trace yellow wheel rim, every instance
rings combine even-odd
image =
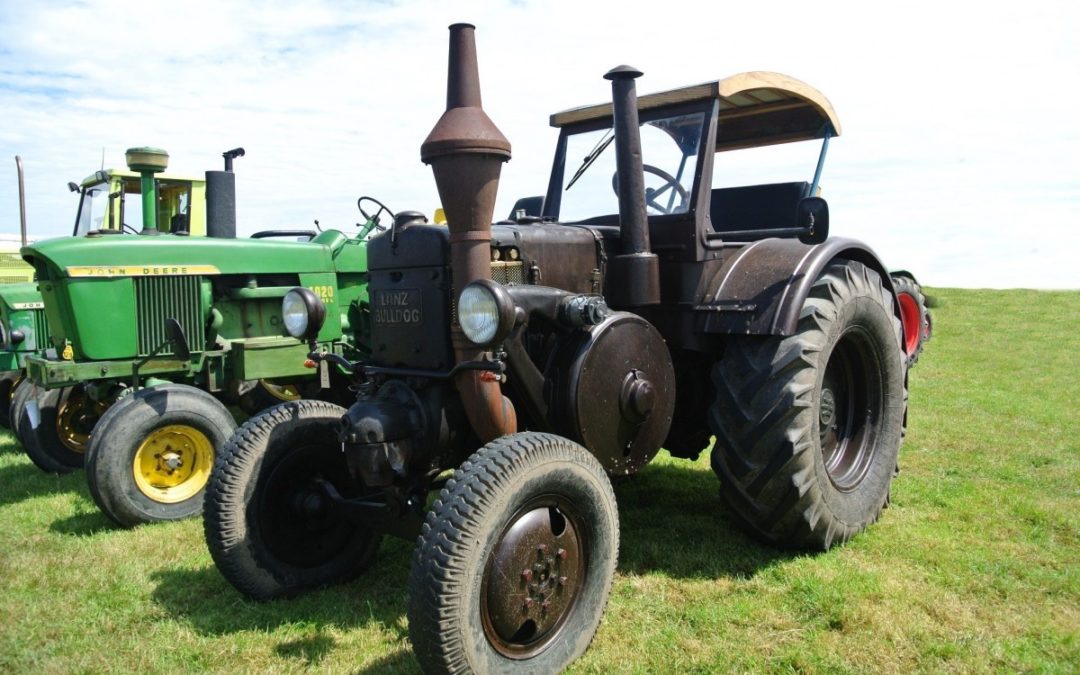
[[[276,384],[268,380],[260,379],[259,384],[265,391],[273,397],[282,401],[293,401],[298,400],[302,397],[294,385],[289,384],[283,385]]]
[[[73,392],[57,411],[56,422],[57,436],[63,446],[75,453],[85,453],[89,440],[92,427],[109,406],[106,404],[94,401],[80,389]]]
[[[23,380],[25,376],[22,370],[19,373],[13,381],[7,392],[7,402],[9,406],[12,402],[15,391],[18,386]]]
[[[214,449],[210,440],[200,431],[188,425],[169,425],[153,431],[141,444],[135,454],[133,465],[134,477],[138,489],[151,500],[162,503],[177,503],[188,499],[199,493],[207,483],[213,463]]]

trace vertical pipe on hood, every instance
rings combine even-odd
[[[421,160],[432,167],[450,233],[451,272],[455,296],[470,282],[490,277],[490,230],[501,167],[510,157],[510,144],[482,109],[474,28],[471,24],[453,24],[450,28],[446,110],[421,146]],[[517,431],[515,406],[502,394],[499,381],[487,372],[468,370],[457,375],[456,382],[471,426],[483,442]],[[454,317],[451,331],[457,362],[474,361],[485,357],[486,353],[465,337]]]
[[[26,221],[25,187],[24,184],[24,169],[22,160],[20,156],[16,154],[15,159],[17,167],[18,187],[18,193],[20,213],[20,222],[21,246],[26,246],[28,242],[28,237]]]
[[[608,297],[611,304],[617,307],[633,307],[660,303],[660,297],[658,256],[651,252],[645,197],[644,175],[635,80],[643,74],[636,69],[622,64],[603,76],[612,82],[614,137],[616,152],[616,165],[619,187],[618,194],[620,226],[621,254],[612,257],[609,263]]]

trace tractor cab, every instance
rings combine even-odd
[[[638,99],[645,199],[652,249],[665,261],[699,261],[717,258],[726,243],[751,241],[767,237],[798,237],[810,243],[825,239],[827,212],[822,200],[802,201],[816,195],[829,139],[840,133],[840,124],[830,103],[819,91],[791,77],[771,72],[747,72],[709,83],[643,96]],[[618,181],[611,102],[568,110],[552,115],[549,122],[561,131],[542,215],[545,220],[613,226],[619,224]],[[724,186],[726,176],[747,174],[733,151],[810,140],[822,141],[816,168],[807,168],[805,180],[751,185]]]
[[[93,231],[138,233],[143,228],[142,191],[140,173],[118,169],[105,169],[87,176],[79,186],[72,187],[81,194],[72,236],[81,236]],[[158,196],[157,206],[158,231],[171,233],[184,232],[197,236],[206,234],[205,197],[205,182],[204,178],[160,173],[155,179]]]

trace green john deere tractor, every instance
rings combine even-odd
[[[276,229],[242,240],[235,238],[235,179],[227,156],[225,170],[206,173],[206,238],[189,237],[183,229],[159,230],[153,175],[165,167],[166,153],[142,147],[129,152],[129,164],[140,173],[143,229],[138,234],[90,229],[83,236],[38,242],[23,249],[23,256],[35,269],[50,329],[48,351],[26,358],[27,381],[12,405],[14,425],[32,459],[45,470],[60,472],[86,466],[91,494],[106,515],[121,525],[186,517],[201,511],[203,490],[217,449],[237,425],[226,404],[236,404],[251,412],[302,394],[317,395],[339,376],[333,367],[306,362],[309,346],[287,333],[281,302],[293,287],[304,287],[327,308],[325,324],[316,339],[322,351],[362,359],[367,329],[366,237],[390,211],[370,197],[359,200],[361,212],[369,201],[377,208],[353,238],[339,231],[303,232]],[[308,241],[269,240],[303,235]]]
[[[17,156],[22,236],[0,243],[0,426],[10,427],[10,405],[23,376],[24,360],[31,355],[43,355],[49,344],[48,327],[43,301],[34,277],[34,268],[22,259],[19,251],[27,242],[22,160]],[[89,175],[80,184],[68,183],[69,189],[80,196],[72,233],[73,238],[82,235],[93,229],[120,233],[125,222],[128,227],[141,223],[142,214],[140,204],[141,182],[139,174],[129,170],[105,169]],[[155,176],[158,199],[158,223],[165,227],[186,227],[192,236],[206,236],[205,181],[200,177],[163,173]],[[243,155],[242,148],[225,154]],[[129,202],[135,203],[133,208],[125,208]]]

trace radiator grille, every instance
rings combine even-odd
[[[49,346],[51,337],[45,311],[44,309],[36,309],[32,311],[32,322],[35,339],[35,349],[43,349]]]
[[[525,283],[524,272],[524,265],[522,261],[493,261],[491,264],[491,279],[503,285],[520,285]]]
[[[139,355],[147,355],[166,340],[165,323],[166,318],[174,318],[179,322],[187,338],[191,351],[200,352],[205,350],[205,333],[200,308],[200,281],[198,276],[134,278],[135,286],[137,321],[137,347]],[[161,354],[173,354],[174,350],[171,344],[162,349]]]

